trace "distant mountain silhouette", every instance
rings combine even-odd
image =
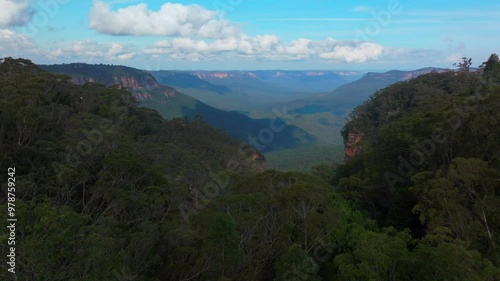
[[[194,98],[184,94],[169,86],[160,84],[149,72],[124,66],[104,65],[94,65],[79,63],[51,65],[40,65],[41,68],[54,73],[64,74],[72,77],[72,81],[78,84],[93,83],[99,83],[122,88],[128,88],[133,96],[140,101],[143,106],[157,110],[164,118],[187,117],[193,118],[198,115],[211,125],[225,130],[228,135],[247,142],[264,152],[298,147],[306,144],[310,144],[316,141],[314,137],[296,126],[288,125],[279,132],[273,133],[272,137],[261,132],[269,132],[272,123],[275,127],[282,127],[282,121],[271,122],[274,119],[253,119],[237,111],[224,111],[208,105]],[[190,76],[181,75],[184,84],[192,81],[199,86],[203,85],[210,86],[208,82],[204,83]]]
[[[395,83],[412,79],[421,75],[433,72],[443,72],[447,69],[428,67],[411,71],[407,71],[393,70],[381,73],[375,72],[368,72],[360,79],[344,85],[332,91],[317,95],[313,95],[288,103],[290,110],[300,113],[314,113],[332,111],[340,114],[348,112],[361,103],[377,91]]]

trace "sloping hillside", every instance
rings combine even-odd
[[[336,178],[333,182],[353,198],[361,202],[383,222],[392,225],[404,225],[423,232],[420,223],[429,228],[448,227],[457,236],[467,240],[488,255],[498,255],[498,250],[492,246],[500,241],[489,236],[487,227],[500,230],[500,222],[492,207],[500,198],[500,188],[498,184],[500,165],[499,159],[500,153],[500,77],[498,57],[492,56],[484,68],[476,72],[466,69],[441,73],[431,73],[406,82],[398,83],[380,91],[353,111],[348,117],[348,121],[342,132],[346,146],[346,164],[339,170]],[[491,204],[489,214],[476,213],[479,206],[474,204]],[[436,218],[435,213],[448,209],[448,213]],[[496,226],[487,225],[486,216],[491,216],[488,222]],[[467,217],[471,218],[469,222],[461,221]],[[474,226],[472,221],[479,224]]]
[[[199,115],[208,123],[217,128],[222,128],[231,136],[247,142],[263,152],[298,147],[315,142],[315,138],[298,127],[291,125],[285,125],[286,120],[260,119],[253,119],[241,113],[234,111],[226,111],[215,108],[184,94],[169,86],[159,84],[153,76],[145,71],[121,66],[99,65],[90,65],[78,63],[79,64],[49,65],[43,65],[39,67],[52,72],[71,76],[73,82],[80,84],[89,83],[103,83],[109,86],[116,85],[121,88],[128,88],[134,97],[139,100],[141,105],[157,110],[165,118],[186,117],[193,118]],[[271,135],[263,133],[270,131],[270,124],[276,124],[275,126],[282,128]]]

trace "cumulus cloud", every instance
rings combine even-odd
[[[47,54],[52,58],[56,58],[79,59],[83,58],[92,59],[121,60],[125,60],[133,58],[135,55],[135,51],[131,48],[130,48],[118,43],[104,44],[95,42],[90,39],[82,41],[73,41],[70,45],[63,48],[60,48],[50,52]]]
[[[316,59],[330,61],[342,61],[350,63],[364,62],[378,59],[383,50],[382,46],[374,43],[346,41],[338,41],[331,39],[314,41],[305,38],[301,38],[287,43],[277,36],[272,34],[249,36],[242,31],[238,24],[224,20],[218,12],[206,9],[198,5],[186,5],[168,2],[162,5],[158,11],[150,10],[145,3],[130,6],[113,11],[110,5],[100,0],[95,0],[89,16],[90,27],[100,33],[113,35],[150,36],[162,36],[175,38],[158,41],[151,46],[144,48],[143,52],[152,58],[165,57],[169,59],[195,61],[217,58],[237,58],[259,60],[283,61]]]
[[[374,43],[364,42],[365,43],[355,44],[338,45],[333,47],[331,51],[327,52],[320,53],[318,57],[325,59],[331,59],[342,60],[348,63],[352,62],[356,62],[360,63],[377,58],[382,54],[383,50],[382,46]]]
[[[19,25],[23,25],[29,22],[31,18],[32,14],[29,1],[27,0],[0,0],[0,28],[10,26]]]
[[[112,35],[156,36],[192,36],[204,38],[220,38],[234,36],[240,34],[240,27],[224,19],[219,19],[216,11],[207,10],[197,4],[185,5],[168,2],[162,5],[159,11],[153,11],[148,8],[147,4],[143,3],[112,11],[110,5],[99,0],[95,0],[89,15],[90,27],[100,33]]]
[[[148,47],[143,50],[146,54],[157,56],[161,55],[166,56],[172,59],[197,60],[214,58],[226,53],[233,54],[242,58],[248,59],[285,60],[298,60],[317,59],[339,61],[343,61],[349,63],[356,63],[365,62],[369,60],[376,60],[382,54],[383,46],[374,43],[346,41],[338,41],[330,38],[326,40],[313,41],[308,39],[302,38],[293,41],[289,43],[285,43],[278,37],[274,35],[261,35],[253,37],[242,35],[238,37],[218,39],[209,41],[201,40],[195,40],[188,38],[178,38],[171,40],[164,40],[156,42],[153,46]]]
[[[27,53],[32,51],[35,47],[34,43],[28,36],[20,34],[8,29],[0,29],[0,51],[4,54],[0,57],[7,56],[20,56],[19,52]]]

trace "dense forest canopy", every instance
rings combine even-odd
[[[264,170],[264,159],[254,148],[242,145],[219,130],[214,129],[198,118],[165,120],[155,111],[140,107],[128,91],[97,84],[73,85],[68,76],[49,74],[25,59],[4,58],[0,64],[0,158],[2,190],[1,210],[7,210],[7,168],[16,166],[17,268],[18,280],[310,280],[500,280],[500,125],[500,61],[493,54],[479,71],[472,72],[468,67],[444,73],[433,73],[383,89],[353,111],[343,131],[345,137],[351,132],[362,134],[357,156],[337,167],[319,166],[314,174]],[[3,231],[0,235],[0,251],[6,254],[8,237]],[[0,273],[2,281],[11,277],[5,267]]]
[[[422,76],[408,82],[398,83],[378,92],[351,113],[343,131],[345,139],[350,132],[362,135],[361,141],[356,144],[361,153],[338,169],[330,182],[348,197],[362,204],[385,225],[408,227],[421,235],[440,227],[447,227],[454,237],[463,239],[494,261],[500,259],[498,247],[500,226],[500,214],[497,207],[500,202],[500,130],[498,121],[500,117],[500,63],[497,55],[493,54],[476,72],[469,71],[471,60],[466,58],[458,64],[459,70]]]

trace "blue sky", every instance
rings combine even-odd
[[[0,55],[29,58],[37,63],[60,63],[79,62],[120,64],[145,69],[339,69],[368,70],[413,69],[429,66],[450,67],[463,56],[471,57],[477,66],[492,53],[498,53],[500,48],[500,3],[495,1],[393,0],[353,1],[328,0],[201,0],[195,1],[93,0],[0,0]]]

